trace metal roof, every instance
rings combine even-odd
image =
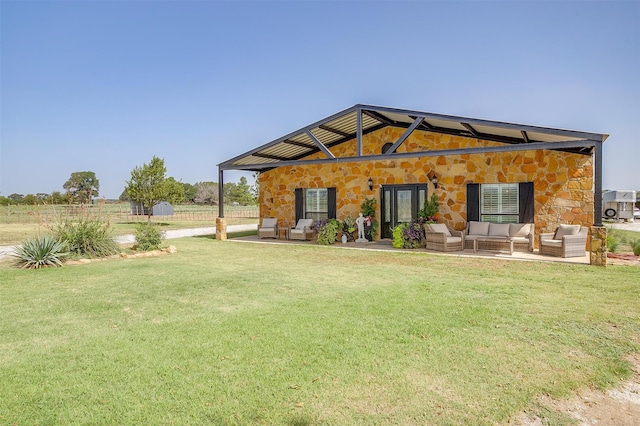
[[[551,128],[424,112],[358,104],[235,157],[217,165],[220,170],[243,170],[262,171],[285,165],[331,161],[357,161],[373,157],[334,158],[328,148],[355,139],[359,146],[363,135],[390,126],[407,129],[404,134],[387,153],[375,157],[416,157],[428,155],[449,155],[476,152],[493,152],[514,150],[547,149],[566,151],[590,155],[597,144],[605,141],[609,135],[605,134]],[[413,130],[418,130],[503,143],[505,146],[451,150],[429,151],[414,153],[395,153],[396,149],[410,134]],[[321,160],[303,160],[308,156],[320,152],[325,154]]]

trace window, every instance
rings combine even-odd
[[[305,190],[305,218],[314,220],[314,222],[320,221],[328,218],[328,192],[327,188],[310,188]]]
[[[480,221],[499,223],[519,223],[519,184],[514,184],[484,184],[480,185]]]

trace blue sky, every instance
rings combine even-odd
[[[63,191],[62,186],[73,171],[93,170],[100,181],[100,195],[117,199],[134,167],[150,161],[153,155],[164,158],[169,175],[188,183],[217,180],[217,164],[355,104],[364,103],[431,112],[611,134],[604,146],[604,188],[640,190],[640,1],[565,2],[417,2],[149,2],[0,1],[0,195]],[[225,180],[238,180],[239,175],[225,173]]]

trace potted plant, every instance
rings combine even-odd
[[[392,229],[393,237],[392,245],[396,248],[403,248],[412,249],[420,247],[424,238],[424,233],[422,225],[417,221],[412,220],[410,223],[402,223]]]
[[[367,196],[361,205],[361,211],[366,219],[367,221],[365,227],[365,235],[368,241],[372,241],[374,237],[377,233],[379,225],[376,219],[376,210],[377,200],[373,198],[368,198]]]
[[[422,225],[426,223],[438,223],[439,199],[437,194],[433,193],[429,199],[425,201],[423,208],[418,211],[418,223]]]
[[[340,226],[340,222],[337,220],[332,218],[332,219],[318,221],[315,225],[315,230],[317,233],[317,240],[318,244],[327,245],[333,244],[336,240]]]
[[[343,219],[342,227],[343,243],[350,241],[355,241],[354,234],[356,228],[355,219],[349,215]]]

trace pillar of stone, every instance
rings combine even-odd
[[[598,266],[607,266],[607,228],[603,227],[594,227],[596,226],[590,228],[590,239],[589,243],[590,259],[590,264]]]
[[[227,240],[227,225],[226,220],[227,219],[218,217],[217,219],[216,217],[216,239],[222,241]]]

